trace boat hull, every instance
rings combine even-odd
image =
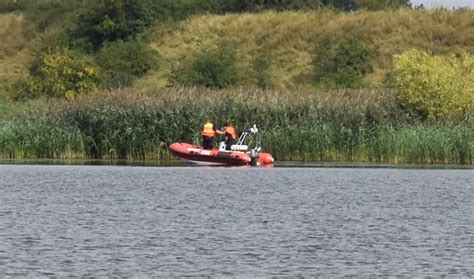
[[[193,145],[186,143],[172,143],[169,148],[172,153],[177,157],[186,161],[200,164],[213,165],[226,165],[235,166],[250,165],[251,161],[250,155],[245,152],[237,151],[230,151],[208,150],[203,149],[199,146]],[[270,154],[266,153],[260,153],[258,161],[258,164],[273,164],[273,158]]]

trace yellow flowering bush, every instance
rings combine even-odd
[[[39,59],[35,68],[32,72],[33,80],[29,82],[28,90],[34,92],[30,95],[44,95],[51,97],[64,98],[70,100],[94,90],[100,86],[101,81],[98,70],[87,60],[75,57],[67,52],[50,52],[42,55]]]
[[[394,67],[391,75],[393,84],[398,90],[398,94],[399,100],[403,106],[410,110],[415,111],[425,117],[435,119],[444,117],[447,118],[472,113],[474,105],[474,55],[465,52],[458,56],[453,54],[448,56],[433,55],[433,53],[412,49],[394,57]]]

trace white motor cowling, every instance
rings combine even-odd
[[[219,144],[219,151],[225,151],[226,149],[226,145],[224,141],[221,141]]]
[[[246,145],[232,145],[231,148],[232,151],[242,151],[246,152],[248,150],[248,146]]]

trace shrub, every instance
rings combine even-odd
[[[26,8],[27,0],[20,0],[16,1],[10,0],[4,0],[0,1],[0,13],[7,13],[15,11],[21,11],[25,9]]]
[[[69,19],[73,17],[76,13],[80,13],[81,11],[88,2],[93,0],[80,1],[72,0],[49,0],[47,1],[27,1],[30,3],[24,3],[25,7],[24,11],[26,15],[27,20],[35,25],[37,29],[41,32],[52,26],[56,26],[60,24],[63,27],[69,25]]]
[[[316,74],[316,81],[320,83],[322,87],[331,88],[355,88],[360,87],[364,76],[373,71],[371,63],[373,56],[373,51],[369,48],[365,46],[357,39],[342,40],[334,43],[334,39],[328,37],[321,40],[317,45],[314,56],[313,62]]]
[[[453,55],[446,57],[432,54],[432,53],[413,49],[394,57],[394,66],[391,75],[390,81],[399,93],[398,97],[401,104],[408,109],[428,118],[452,117],[472,113],[474,106],[474,56],[467,53],[464,53],[458,57]]]
[[[135,79],[141,77],[147,73],[153,66],[157,65],[157,52],[150,48],[148,44],[138,41],[133,40],[128,42],[120,41],[106,44],[97,55],[97,61],[102,68],[106,86],[112,88],[116,88],[124,86],[130,86]]]
[[[34,61],[30,70],[32,78],[26,82],[26,90],[25,94],[32,96],[45,95],[49,97],[54,97],[70,99],[74,99],[78,96],[87,94],[89,92],[98,88],[101,82],[98,69],[92,62],[86,59],[75,56],[71,53],[66,51],[53,51],[40,55],[38,59]]]
[[[270,9],[277,10],[285,10],[310,9],[314,9],[319,8],[323,5],[323,1],[319,0],[255,0],[230,0],[226,1],[218,0],[211,0],[209,6],[211,6],[213,11],[221,13],[232,12],[254,12],[262,10],[266,10]]]
[[[145,23],[138,18],[133,18],[132,15],[136,13],[135,10],[138,5],[133,5],[131,1],[120,0],[116,1],[112,0],[101,0],[92,4],[88,7],[87,11],[80,15],[75,25],[71,31],[71,36],[73,40],[84,41],[85,46],[95,51],[99,49],[103,43],[109,41],[126,40],[136,33],[142,31]]]
[[[228,43],[219,43],[217,46],[203,50],[197,55],[191,63],[173,72],[171,78],[172,82],[193,85],[200,85],[212,88],[225,88],[235,84],[239,81],[237,70],[235,65],[236,61],[236,52],[234,47]]]
[[[177,18],[183,18],[190,13],[199,10],[199,3],[195,1],[188,1],[180,2],[173,0],[163,0],[159,1],[149,0],[101,0],[97,1],[93,1],[84,12],[80,14],[75,25],[72,29],[70,35],[74,42],[78,40],[79,44],[94,51],[98,50],[105,42],[112,42],[122,40],[128,40],[136,37],[136,35],[144,31],[156,21]]]
[[[409,7],[411,5],[409,0],[357,0],[356,5],[360,8],[374,11],[375,10],[382,10],[390,8]]]

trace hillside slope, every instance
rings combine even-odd
[[[430,50],[438,54],[459,53],[463,51],[474,52],[474,10],[418,10],[401,9],[397,10],[371,12],[361,11],[352,14],[325,10],[317,11],[268,12],[236,14],[195,16],[183,21],[159,24],[147,33],[151,38],[151,44],[159,53],[159,67],[134,83],[134,89],[159,89],[170,85],[170,76],[175,70],[190,64],[204,50],[226,43],[236,50],[237,62],[236,68],[239,75],[239,85],[255,87],[259,68],[255,66],[257,58],[262,58],[269,63],[266,74],[271,87],[278,89],[291,89],[313,88],[319,86],[314,80],[314,69],[313,62],[316,46],[320,47],[327,38],[333,41],[343,41],[354,37],[370,47],[374,57],[372,63],[374,71],[364,78],[364,87],[376,87],[380,86],[387,71],[391,66],[393,56],[411,48]],[[44,36],[31,29],[31,25],[25,24],[25,16],[19,13],[0,14],[0,83],[27,76],[27,66],[39,37]]]
[[[252,57],[257,53],[266,55],[271,61],[270,70],[273,87],[288,89],[314,86],[312,79],[312,63],[315,45],[321,42],[324,38],[343,39],[356,37],[371,47],[375,55],[373,63],[374,72],[365,78],[366,86],[379,86],[386,71],[391,65],[393,55],[411,48],[430,50],[437,54],[459,53],[463,51],[474,52],[474,10],[449,11],[445,10],[401,10],[371,12],[363,11],[351,14],[330,11],[268,12],[253,14],[238,14],[197,16],[172,26],[160,26],[155,28],[154,33],[153,45],[161,55],[161,64],[159,70],[136,82],[135,87],[148,89],[166,87],[171,71],[189,62],[201,51],[223,42],[232,43],[237,51],[237,66],[243,77],[242,83],[246,86],[253,83]]]
[[[29,55],[29,40],[25,34],[26,31],[23,26],[24,18],[21,14],[13,13],[8,14],[0,14],[0,37],[2,38],[0,41],[0,78],[12,78],[24,75],[26,71],[26,65]]]

